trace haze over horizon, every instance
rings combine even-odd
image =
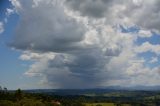
[[[140,86],[160,86],[160,9],[160,0],[1,0],[0,3],[0,76],[0,86],[5,86],[11,89],[15,89],[19,88],[26,89],[37,89],[60,88],[64,89],[68,88],[73,89],[105,87],[110,86],[121,86],[125,87]]]

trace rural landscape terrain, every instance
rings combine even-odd
[[[0,106],[160,106],[160,91],[154,90],[128,90],[106,89],[46,89],[26,90],[20,90],[22,89],[14,90],[7,90],[7,88],[3,88],[0,92]]]

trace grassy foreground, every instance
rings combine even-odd
[[[116,104],[112,103],[85,103],[85,106],[116,106]],[[123,104],[120,106],[132,106],[128,104],[127,104]]]

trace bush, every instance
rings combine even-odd
[[[0,102],[0,106],[15,106],[13,102],[6,100],[1,100]]]

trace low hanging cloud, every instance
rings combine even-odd
[[[10,44],[10,46],[23,52],[19,59],[26,61],[32,61],[33,63],[24,74],[32,77],[39,76],[42,78],[42,83],[51,87],[52,88],[85,88],[104,87],[112,85],[124,85],[128,86],[137,85],[144,85],[147,81],[149,85],[159,83],[159,68],[157,67],[152,68],[145,66],[146,60],[142,57],[138,57],[140,53],[151,51],[159,55],[159,45],[153,45],[149,43],[144,43],[139,46],[135,43],[139,37],[144,38],[152,37],[152,30],[160,30],[155,26],[149,28],[147,24],[146,26],[137,21],[146,15],[141,14],[137,16],[140,11],[144,11],[148,4],[151,8],[157,0],[153,0],[151,4],[148,3],[149,1],[144,2],[143,0],[130,0],[126,1],[122,0],[118,1],[114,0],[64,0],[61,1],[57,0],[29,0],[25,1],[21,0],[13,0],[12,3],[13,4],[15,13],[19,14],[20,19],[17,25],[14,38]],[[126,27],[136,25],[141,29],[136,33],[129,32],[127,33],[123,33],[118,25],[126,25]],[[152,9],[148,8],[150,12]],[[134,62],[136,61],[143,61],[141,62]]]

